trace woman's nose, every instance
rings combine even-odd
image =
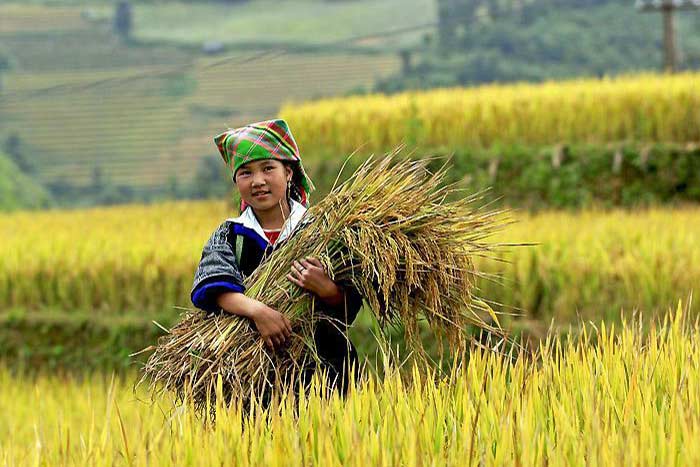
[[[265,181],[261,174],[253,174],[252,185],[255,187],[257,187],[265,184]]]

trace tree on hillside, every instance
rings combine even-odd
[[[459,34],[475,23],[489,23],[497,19],[505,17],[516,18],[521,22],[529,23],[550,10],[560,8],[572,9],[594,7],[613,2],[615,0],[436,0],[438,16],[438,29],[439,45],[443,51],[458,48],[462,45],[457,41]]]
[[[457,39],[473,22],[489,22],[497,18],[507,15],[520,15],[526,4],[530,5],[535,3],[539,0],[437,0],[438,16],[438,33],[440,45],[445,51],[459,46]],[[540,0],[541,3],[548,0]]]
[[[435,31],[435,41],[426,41],[407,52],[401,72],[375,82],[373,90],[377,92],[394,93],[409,89],[427,89],[437,87],[466,86],[480,83],[564,79],[580,76],[603,76],[656,68],[661,48],[660,35],[648,33],[655,25],[654,19],[640,16],[631,5],[624,5],[614,0],[519,0],[520,6],[513,0],[434,0],[440,11],[441,26],[448,29]],[[700,37],[696,33],[700,28],[700,14],[678,18],[679,30],[684,33],[684,52],[683,69],[694,69],[700,66]]]
[[[114,30],[122,39],[127,40],[131,34],[133,23],[133,18],[132,7],[129,1],[125,0],[121,0],[116,3],[114,18]]]
[[[25,148],[23,146],[20,136],[16,133],[11,133],[6,139],[4,143],[4,151],[18,168],[25,174],[35,174],[35,167],[25,156]]]
[[[230,179],[226,171],[222,169],[221,161],[219,155],[208,155],[201,159],[198,166],[189,188],[190,195],[196,198],[220,198],[226,195],[230,190]]]
[[[8,55],[1,50],[0,51],[0,93],[2,93],[3,89],[3,73],[10,69],[10,60]]]

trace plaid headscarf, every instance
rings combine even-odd
[[[304,206],[308,206],[308,196],[315,188],[303,167],[298,147],[286,122],[282,119],[275,119],[250,124],[235,129],[231,129],[216,136],[214,140],[222,157],[232,172],[234,178],[237,171],[242,165],[252,161],[267,159],[273,159],[291,162],[295,173],[293,179],[301,196],[301,202]],[[246,204],[242,200],[241,211],[245,209]]]

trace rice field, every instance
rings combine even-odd
[[[52,375],[18,375],[0,368],[0,409],[0,461],[5,465],[356,465],[569,465],[698,465],[700,450],[696,441],[700,435],[700,338],[698,322],[689,320],[681,302],[643,336],[634,321],[618,327],[592,323],[567,340],[546,339],[534,361],[512,353],[507,357],[474,349],[467,360],[444,375],[415,368],[399,373],[386,357],[386,376],[382,379],[369,372],[345,400],[312,395],[297,405],[288,400],[268,412],[258,411],[254,417],[242,417],[238,406],[218,410],[216,427],[196,419],[190,406],[173,410],[167,395],[152,402],[140,387],[133,392],[134,374],[109,377],[97,374],[81,378]]]
[[[308,152],[329,154],[334,152],[349,153],[361,146],[366,151],[385,151],[404,141],[428,148],[491,147],[495,145],[550,145],[562,143],[664,142],[700,142],[700,115],[697,111],[700,100],[697,73],[683,73],[674,75],[642,74],[599,79],[580,79],[533,84],[487,85],[470,88],[450,88],[390,95],[375,95],[325,99],[309,103],[291,102],[280,110],[280,115],[291,124],[301,148]]]
[[[78,210],[0,214],[0,309],[20,308],[37,311],[48,309],[69,311],[89,310],[113,316],[131,313],[154,314],[180,306],[190,307],[189,294],[195,268],[205,242],[224,218],[235,216],[234,208],[221,202],[173,202],[153,205],[138,205]],[[661,311],[680,297],[686,297],[700,281],[700,211],[695,205],[684,208],[567,212],[552,211],[535,214],[513,212],[517,222],[495,236],[493,240],[540,243],[535,246],[513,248],[500,254],[508,263],[479,259],[477,266],[482,271],[502,274],[502,285],[489,281],[480,281],[481,295],[509,306],[521,308],[527,318],[548,321],[553,317],[565,324],[580,317],[587,319],[619,319],[621,308],[631,311],[636,307],[652,312]]]
[[[104,465],[356,465],[360,466],[489,465],[700,465],[700,310],[692,298],[700,281],[700,208],[693,206],[636,210],[514,212],[515,222],[489,241],[535,244],[499,252],[496,258],[477,258],[476,268],[501,280],[478,280],[478,296],[490,300],[508,329],[529,329],[527,351],[500,347],[491,352],[475,347],[450,364],[428,368],[397,358],[382,340],[376,355],[364,348],[376,328],[364,311],[350,332],[368,366],[347,399],[321,397],[317,393],[244,416],[239,406],[218,407],[216,426],[198,419],[192,405],[174,407],[172,394],[160,393],[152,400],[134,368],[110,374],[85,370],[104,353],[117,362],[154,335],[151,319],[171,323],[186,306],[196,264],[206,240],[223,219],[237,215],[231,202],[170,202],[94,209],[0,214],[0,465]],[[81,1],[59,8],[13,4],[0,6],[0,42],[13,51],[19,66],[3,76],[5,93],[0,103],[3,134],[16,133],[32,147],[42,180],[66,180],[79,185],[91,184],[98,165],[112,182],[148,186],[191,176],[199,160],[214,150],[210,137],[224,128],[279,114],[290,122],[303,153],[322,168],[323,157],[361,151],[382,152],[403,142],[426,148],[497,148],[507,145],[549,146],[564,143],[679,143],[690,146],[700,143],[698,74],[651,75],[469,88],[330,99],[398,71],[398,57],[342,53],[270,56],[245,65],[245,53],[220,63],[164,44],[138,49],[122,47],[94,24],[113,10],[106,4],[93,8],[90,21]],[[229,30],[237,30],[236,42],[261,40],[258,18],[268,14],[272,1],[253,1],[247,11],[215,5],[139,4],[135,38],[156,42],[167,36],[182,44],[197,45]],[[369,0],[346,5],[310,0],[294,7],[263,36],[282,43],[308,41],[310,29],[327,42],[343,32],[377,31],[389,16],[397,25],[414,23],[395,0],[382,0],[370,21],[364,16]],[[403,42],[371,38],[353,45],[398,47]],[[77,372],[52,371],[60,359],[70,360]],[[314,22],[285,30],[291,19],[313,17]],[[433,5],[427,0],[410,0],[415,8]]]

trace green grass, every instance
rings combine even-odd
[[[151,171],[154,183],[169,175],[166,151],[171,140],[176,140],[184,122],[185,108],[160,93],[156,82],[143,81],[134,86],[123,86],[106,93],[102,90],[88,91],[72,95],[61,95],[6,102],[0,109],[0,116],[10,132],[18,134],[33,150],[32,156],[37,164],[39,175],[44,179],[66,178],[78,184],[88,183],[94,167],[99,165],[114,181],[122,181],[132,175]],[[9,76],[8,83],[11,89],[15,80],[27,87],[32,80],[34,75]],[[57,75],[53,82],[61,83],[61,76]],[[65,78],[68,83],[75,78],[70,76]],[[37,83],[41,87],[45,82],[39,79]],[[122,72],[111,77],[125,76]]]
[[[362,0],[331,2],[320,0],[296,0],[292,1],[254,0],[240,5],[229,5],[219,2],[134,2],[134,27],[133,38],[138,41],[176,44],[200,47],[205,41],[220,41],[232,46],[243,43],[296,45],[326,43],[353,36],[360,36],[432,22],[436,20],[435,0]],[[24,30],[29,29],[35,31],[82,28],[90,23],[80,17],[81,11],[90,10],[93,22],[109,26],[114,10],[111,2],[78,0],[36,1],[15,1],[0,9],[8,16],[22,17]],[[366,40],[356,45],[394,49],[415,44],[420,41],[427,30],[418,30],[412,33]],[[12,20],[0,27],[0,34],[4,30],[19,31]]]

